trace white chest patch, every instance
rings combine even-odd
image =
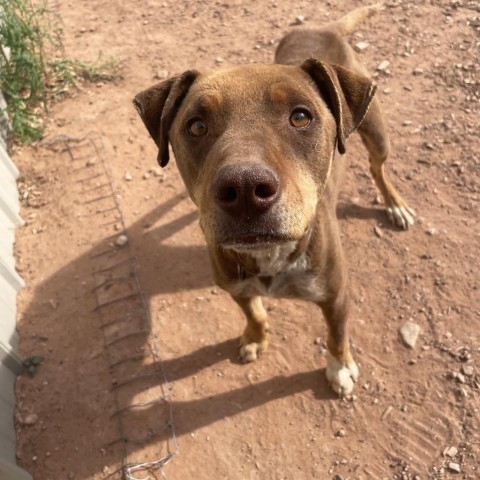
[[[325,298],[325,288],[322,282],[311,268],[307,254],[303,253],[292,262],[290,257],[297,247],[297,242],[290,242],[286,244],[257,252],[252,252],[252,256],[255,260],[257,265],[257,274],[238,281],[232,288],[233,295],[250,296],[258,295],[285,298],[297,298],[317,302]]]

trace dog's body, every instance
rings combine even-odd
[[[135,104],[147,128],[159,147],[159,161],[163,167],[168,161],[168,141],[172,145],[180,172],[191,197],[200,210],[200,224],[205,236],[216,282],[229,292],[245,313],[248,323],[241,339],[240,358],[246,362],[253,361],[267,345],[267,315],[260,296],[293,297],[313,301],[322,308],[329,329],[327,376],[334,390],[341,395],[350,393],[358,376],[358,369],[350,353],[347,329],[348,307],[347,277],[335,212],[337,192],[343,162],[339,154],[345,153],[345,139],[358,128],[370,156],[371,172],[384,198],[390,218],[401,227],[406,228],[413,223],[412,213],[385,176],[383,164],[388,155],[389,144],[384,121],[377,101],[373,98],[375,87],[353,51],[343,39],[362,20],[379,10],[379,5],[355,10],[340,20],[318,30],[296,30],[282,39],[275,55],[276,64],[239,67],[219,70],[204,75],[191,70],[136,95]]]

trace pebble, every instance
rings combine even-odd
[[[360,41],[362,42],[358,42],[355,46],[355,49],[359,52],[361,52],[365,50],[369,47],[369,43],[364,41]]]
[[[454,462],[450,462],[448,465],[448,469],[453,472],[456,473],[461,473],[460,465],[459,464]]]
[[[116,239],[115,243],[116,245],[121,247],[127,244],[128,242],[128,237],[125,235],[121,235]]]
[[[426,230],[426,233],[431,236],[433,236],[437,234],[437,230],[434,228],[430,228]]]
[[[463,365],[461,369],[463,374],[466,376],[470,377],[473,376],[474,372],[474,370],[473,366],[469,365]]]
[[[150,178],[150,175],[148,173],[144,173],[143,175],[143,179],[145,179],[145,180]]]
[[[156,177],[160,177],[164,175],[164,173],[161,168],[157,167],[150,170],[150,174],[151,173]]]
[[[155,78],[161,80],[168,78],[168,71],[166,70],[160,70],[155,74]]]
[[[224,59],[221,57],[217,57],[215,60],[216,63],[218,64],[223,63]]]
[[[339,429],[335,434],[335,436],[340,437],[342,438],[346,436],[346,432],[345,429],[341,428],[343,429]]]
[[[400,329],[400,333],[404,342],[408,347],[413,349],[415,347],[418,337],[420,330],[420,326],[412,322],[408,321],[403,324]]]
[[[126,172],[124,176],[124,179],[127,181],[132,181],[133,179],[132,175],[128,172]]]
[[[425,72],[424,71],[422,68],[418,67],[414,69],[412,73],[414,74],[412,75],[421,75]]]
[[[381,229],[377,226],[374,227],[374,232],[376,236],[380,238],[383,237],[383,233]]]
[[[296,25],[300,25],[304,23],[305,23],[305,17],[302,15],[298,15],[295,19],[295,23]]]
[[[452,446],[450,446],[445,449],[443,453],[444,455],[449,457],[452,458],[458,453],[458,449],[456,447]]]
[[[377,70],[382,71],[384,71],[389,67],[390,63],[388,60],[384,60],[377,66]]]
[[[23,419],[22,423],[25,425],[34,425],[37,421],[38,419],[38,415],[34,414],[29,414]]]

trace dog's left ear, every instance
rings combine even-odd
[[[190,70],[178,75],[156,85],[136,95],[133,102],[148,131],[154,140],[159,149],[157,160],[162,167],[166,166],[169,160],[168,139],[169,131],[179,108],[189,89],[200,73],[194,70]]]
[[[363,120],[367,112],[376,90],[377,86],[371,79],[340,66],[327,64],[311,57],[300,66],[315,82],[321,94],[334,116],[337,126],[337,144],[340,154],[345,154],[345,143],[348,136],[356,130]]]

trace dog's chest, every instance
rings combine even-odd
[[[321,301],[324,297],[324,289],[322,283],[311,269],[307,253],[302,253],[292,260],[291,256],[296,248],[296,242],[286,245],[274,247],[269,250],[253,253],[252,256],[256,264],[255,273],[244,271],[239,266],[239,280],[234,286],[234,294],[249,296],[257,295],[284,298],[298,298],[313,301]]]

